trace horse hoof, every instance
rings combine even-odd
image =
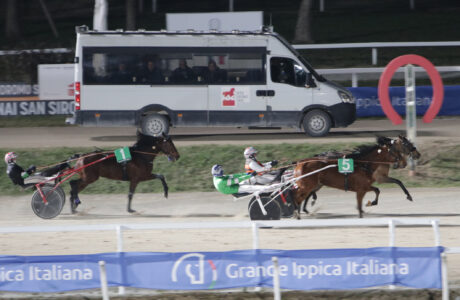
[[[130,209],[126,210],[130,213],[136,213],[136,210]]]
[[[164,197],[167,198],[168,198],[168,193],[164,193]]]
[[[412,198],[409,194],[407,197],[407,200],[412,201],[414,200]]]

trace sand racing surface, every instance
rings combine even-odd
[[[43,226],[61,228],[66,226],[108,224],[214,222],[249,221],[247,209],[248,200],[234,202],[231,196],[222,195],[216,192],[193,192],[189,193],[172,193],[167,200],[160,194],[134,194],[133,207],[138,212],[133,214],[126,213],[127,194],[115,195],[79,195],[82,201],[77,214],[71,215],[68,199],[62,213],[53,220],[44,220],[35,216],[31,208],[31,193],[25,193],[21,196],[0,196],[0,228],[29,226],[34,228]],[[379,205],[371,208],[365,208],[365,218],[413,218],[439,221],[441,245],[445,247],[460,247],[460,186],[451,188],[409,188],[414,200],[410,203],[399,188],[381,187]],[[213,229],[142,230],[124,231],[123,251],[165,251],[170,252],[193,251],[226,251],[252,248],[252,229]],[[260,230],[260,249],[307,249],[380,247],[389,245],[389,231],[387,226],[375,227],[291,228],[268,228]],[[116,231],[57,232],[0,233],[0,255],[56,255],[113,252],[117,251]],[[98,146],[102,147],[132,144],[135,130],[131,129],[98,129],[92,131],[88,128],[81,130],[73,127],[48,129],[0,128],[0,133],[12,137],[0,141],[0,148],[17,147],[44,147],[75,146]],[[206,135],[188,133],[186,129],[173,131],[173,139],[179,146],[207,143],[248,143],[365,141],[373,142],[374,130],[390,136],[398,134],[403,127],[394,128],[385,121],[368,120],[357,127],[340,130],[325,139],[314,139],[302,137],[299,133],[283,134],[291,138],[284,140],[281,133],[266,140],[250,133],[243,133],[240,141],[236,132],[216,138],[214,131]],[[353,219],[358,217],[354,193],[324,188],[318,194],[319,199],[313,208],[314,213],[308,216],[303,214],[302,219]],[[419,144],[434,151],[437,140],[454,144],[460,143],[460,118],[441,121],[435,120],[435,126],[421,125]],[[431,226],[396,227],[395,246],[435,246],[433,230]],[[448,254],[448,275],[451,288],[460,287],[460,254]],[[373,199],[374,193],[367,193],[364,203]]]

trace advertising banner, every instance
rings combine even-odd
[[[348,88],[352,93],[356,100],[357,108],[357,117],[381,116],[385,116],[380,104],[377,87],[359,87],[355,88]],[[443,104],[438,115],[444,116],[455,115],[460,115],[460,86],[444,86],[444,97]],[[417,86],[415,91],[416,99],[416,109],[417,115],[421,116],[425,114],[431,103],[433,91],[431,86]],[[405,91],[405,87],[390,87],[390,99],[394,108],[401,116],[405,115],[406,106]]]
[[[330,289],[353,289],[387,285],[397,285],[415,288],[441,288],[441,247],[408,248],[396,247],[382,247],[365,249],[290,250],[245,250],[225,252],[189,252],[183,253],[143,252],[109,253],[86,255],[46,256],[0,256],[0,291],[36,292],[57,292],[84,289],[99,288],[100,284],[98,261],[106,261],[108,285],[153,289],[180,290],[203,290],[236,288],[256,286],[272,287],[275,272],[271,257],[278,257],[281,288],[299,290]]]

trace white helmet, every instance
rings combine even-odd
[[[222,166],[217,164],[212,167],[212,175],[216,177],[220,177],[223,176],[223,171],[224,173]]]
[[[12,162],[16,162],[17,156],[18,155],[14,152],[9,152],[5,154],[5,158],[4,159],[6,164],[8,164]]]
[[[244,151],[244,157],[247,159],[252,157],[256,155],[258,151],[255,148],[251,147],[247,147]]]

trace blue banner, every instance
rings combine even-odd
[[[353,289],[394,284],[415,288],[441,288],[441,263],[440,254],[444,249],[440,247],[410,248],[393,247],[383,247],[364,249],[290,250],[245,250],[226,252],[169,253],[157,252],[140,253],[136,252],[56,256],[0,256],[0,291],[35,292],[58,292],[85,289],[100,288],[100,282],[98,261],[105,260],[109,286],[123,286],[139,288],[175,290],[194,290],[223,289],[256,286],[272,287],[274,270],[272,257],[278,256],[281,288],[299,290],[330,289]]]
[[[347,88],[355,96],[357,107],[357,117],[381,116],[385,116],[380,104],[377,87],[359,87],[355,88]],[[460,86],[444,86],[444,97],[443,104],[438,115],[444,116],[453,115],[460,115]],[[416,109],[417,115],[421,116],[424,115],[431,103],[433,93],[432,93],[432,86],[416,86]],[[405,87],[390,87],[389,89],[391,102],[395,110],[403,117],[405,114],[406,103],[405,94]]]

